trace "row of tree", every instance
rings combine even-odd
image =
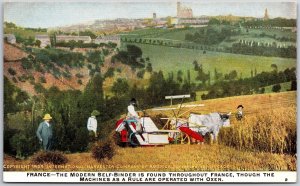
[[[240,54],[251,55],[265,56],[272,57],[292,58],[296,58],[297,56],[297,49],[295,46],[281,47],[277,46],[277,44],[273,42],[271,46],[262,45],[258,45],[258,43],[257,42],[253,42],[251,45],[243,43],[236,43],[232,44],[232,47],[227,47],[226,50],[227,52]]]
[[[85,43],[82,41],[78,41],[72,40],[67,42],[65,41],[56,42],[55,46],[58,47],[67,47],[71,49],[72,51],[75,48],[95,48],[93,49],[98,48],[104,47],[111,48],[116,48],[117,44],[115,43],[109,42],[108,44],[104,43],[98,43],[100,44],[94,43]]]
[[[213,85],[206,87],[209,91],[208,93],[201,96],[202,99],[210,99],[217,98],[234,96],[241,95],[246,95],[256,93],[264,93],[265,90],[264,87],[272,85],[277,85],[273,89],[274,92],[277,92],[280,85],[278,87],[278,83],[291,82],[291,86],[290,90],[297,90],[296,83],[296,68],[288,68],[283,71],[277,71],[277,68],[274,68],[274,70],[270,72],[262,72],[248,78],[232,79],[225,81],[216,81]]]
[[[298,27],[296,26],[297,20],[295,19],[289,19],[281,18],[277,17],[279,18],[269,19],[264,19],[266,20],[259,19],[246,21],[241,24],[246,27],[255,26],[272,27]]]
[[[228,38],[231,36],[239,35],[241,31],[241,30],[235,27],[229,26],[224,26],[220,31],[217,29],[213,27],[210,27],[199,29],[199,31],[194,33],[195,34],[189,33],[188,32],[185,36],[185,40],[197,43],[204,45],[214,45],[219,44],[227,38]]]

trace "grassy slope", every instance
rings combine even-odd
[[[254,56],[234,54],[214,52],[209,51],[205,54],[199,50],[166,47],[162,46],[158,46],[142,44],[135,44],[142,48],[144,58],[149,56],[154,70],[156,71],[161,70],[167,72],[173,71],[176,76],[177,70],[182,70],[186,77],[186,71],[189,69],[193,78],[197,75],[193,69],[193,61],[196,60],[201,64],[202,64],[205,71],[211,71],[211,77],[213,78],[214,74],[214,70],[216,67],[218,71],[224,74],[228,73],[232,70],[236,70],[239,77],[241,72],[243,77],[251,77],[251,70],[257,69],[257,73],[264,71],[271,71],[270,64],[276,64],[279,71],[296,66],[296,59],[292,59],[272,57],[268,57]]]
[[[283,83],[280,83],[281,89],[280,91],[283,92],[289,90],[291,87],[291,82],[287,82]],[[266,86],[265,89],[265,93],[269,93],[273,92],[272,89],[272,87],[275,85],[269,85],[271,86]]]
[[[284,30],[268,29],[248,29],[248,33],[244,27],[240,30],[242,31],[240,35],[230,37],[229,41],[227,40],[226,40],[219,44],[219,46],[228,47],[232,45],[232,43],[238,42],[240,39],[250,41],[262,42],[267,43],[272,43],[274,42],[289,45],[295,45],[295,43],[291,42],[281,42],[272,38],[268,37],[269,36],[273,36],[276,35],[276,37],[286,37],[296,39],[296,33]],[[143,38],[147,37],[148,38],[160,38],[167,39],[180,40],[185,41],[185,35],[188,33],[193,34],[199,30],[199,28],[195,28],[173,29],[165,29],[153,28],[150,28],[146,29],[142,29],[133,31],[128,34],[135,34],[135,35]],[[209,26],[220,31],[223,26]],[[264,33],[268,36],[262,37],[259,36],[263,33]]]
[[[20,28],[5,28],[4,31],[5,34],[11,34],[20,35],[25,38],[29,38],[30,37],[35,38],[36,35],[44,35],[48,33],[46,32],[36,32],[31,30],[27,30]]]

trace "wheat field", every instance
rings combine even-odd
[[[92,156],[91,152],[68,154],[64,154],[68,160],[68,164],[55,166],[51,164],[34,165],[31,157],[25,160],[19,160],[7,155],[4,156],[4,170],[9,171],[116,171],[296,171],[296,165],[296,92],[283,92],[285,93],[255,95],[226,98],[190,103],[191,104],[200,103],[206,105],[193,110],[193,112],[202,113],[206,113],[214,111],[225,112],[234,112],[237,105],[243,104],[245,112],[245,117],[243,121],[238,121],[233,118],[231,120],[232,127],[226,128],[222,128],[219,135],[218,144],[186,145],[187,144],[173,145],[168,145],[160,147],[151,147],[123,148],[115,146],[116,154],[111,160],[105,159],[98,162]],[[146,112],[151,115],[159,114],[152,110]],[[166,112],[165,115],[172,116],[171,112]]]

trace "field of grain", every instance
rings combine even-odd
[[[199,113],[235,111],[237,105],[243,104],[245,112],[245,120],[241,122],[235,120],[233,116],[231,120],[232,127],[222,129],[219,136],[219,144],[212,144],[206,143],[202,145],[167,145],[162,147],[136,148],[126,148],[116,147],[116,155],[110,160],[105,160],[98,162],[92,158],[92,152],[65,154],[69,161],[67,164],[56,166],[49,164],[35,165],[32,161],[32,156],[25,160],[19,160],[7,155],[4,156],[4,170],[11,171],[118,171],[296,171],[296,158],[293,152],[296,147],[296,92],[285,92],[268,94],[233,97],[202,101],[198,101],[190,104],[200,103],[204,104],[204,107],[199,107],[192,111]],[[149,109],[147,113],[151,115],[161,114]],[[172,113],[165,112],[166,115],[172,116]]]
[[[110,160],[106,160],[99,162],[92,158],[91,153],[85,153],[67,154],[66,156],[69,161],[67,164],[54,166],[53,164],[48,164],[36,165],[32,163],[30,159],[24,161],[16,160],[10,157],[4,157],[4,165],[7,167],[10,165],[23,165],[22,168],[7,168],[3,170],[8,171],[79,171],[240,171],[253,171],[282,170],[280,171],[296,170],[295,159],[292,155],[284,155],[256,152],[249,152],[236,150],[225,146],[215,145],[168,145],[170,146],[145,148],[117,148],[117,154]]]

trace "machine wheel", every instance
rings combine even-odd
[[[182,132],[178,133],[177,132],[175,139],[175,143],[178,144],[190,144],[190,137],[186,134]]]

